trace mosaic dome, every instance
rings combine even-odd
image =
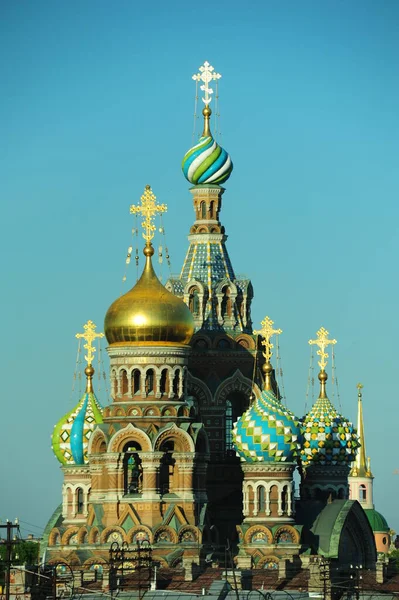
[[[303,438],[300,454],[301,462],[305,467],[311,464],[331,465],[348,464],[355,460],[358,446],[360,446],[356,430],[351,422],[338,413],[328,398],[320,396],[310,411],[302,420],[301,430]]]
[[[52,437],[52,449],[59,462],[64,465],[82,465],[88,463],[87,450],[90,437],[97,424],[102,423],[102,408],[97,399],[93,391],[86,391],[76,406],[69,412],[55,425]],[[86,371],[91,368],[87,366]],[[91,372],[95,373],[92,368]]]
[[[298,454],[300,447],[300,433],[299,422],[292,412],[282,405],[272,391],[264,390],[251,406],[238,420],[234,425],[233,432],[233,446],[243,462],[292,462]]]

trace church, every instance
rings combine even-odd
[[[63,471],[62,502],[48,521],[42,544],[43,561],[52,564],[63,561],[83,569],[106,571],[111,545],[151,545],[152,559],[162,568],[188,573],[211,567],[275,571],[288,564],[295,570],[308,569],[311,561],[327,560],[345,570],[351,563],[375,570],[378,554],[389,553],[391,532],[383,516],[375,510],[373,502],[373,477],[365,446],[362,387],[358,384],[358,420],[356,427],[334,407],[328,396],[329,349],[337,343],[322,326],[309,343],[317,348],[320,392],[308,414],[299,419],[285,406],[276,380],[273,350],[281,331],[268,316],[258,325],[252,321],[253,286],[250,280],[236,275],[226,247],[227,235],[221,221],[222,198],[234,165],[229,155],[213,137],[211,125],[213,87],[221,77],[207,61],[193,78],[203,93],[203,132],[197,144],[184,155],[182,166],[193,199],[194,221],[188,236],[189,244],[180,275],[161,284],[153,268],[155,224],[167,206],[158,203],[151,186],[146,186],[140,202],[129,210],[141,219],[145,262],[142,274],[132,289],[114,301],[105,314],[103,335],[90,320],[78,336],[84,340],[86,391],[73,410],[61,418],[52,433],[52,449]],[[95,340],[105,334],[108,346],[112,403],[102,409],[93,386]],[[301,482],[297,490],[294,476]]]

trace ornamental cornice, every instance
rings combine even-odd
[[[172,357],[184,359],[187,358],[191,351],[191,346],[155,346],[108,346],[107,351],[110,358],[129,357],[134,358],[136,362],[142,357]]]
[[[65,474],[73,474],[90,475],[90,466],[88,462],[87,464],[83,465],[62,465],[62,470],[63,470]]]
[[[263,462],[257,463],[252,463],[240,462],[244,473],[247,475],[251,473],[260,473],[264,474],[273,473],[287,473],[291,474],[296,467],[296,463],[285,463],[271,464]]]
[[[188,234],[188,239],[190,243],[200,243],[213,242],[222,243],[226,242],[228,236],[224,234],[218,233],[207,233],[206,232],[202,233]]]

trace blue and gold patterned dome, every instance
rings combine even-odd
[[[82,465],[88,463],[88,459],[87,452],[89,440],[93,431],[97,425],[103,422],[102,415],[102,408],[97,399],[93,391],[91,383],[94,370],[90,365],[85,368],[85,373],[87,377],[87,386],[84,394],[76,406],[69,412],[55,425],[52,437],[52,449],[59,462],[64,465]]]
[[[337,412],[325,393],[325,383],[328,375],[322,370],[319,374],[319,379],[321,383],[321,392],[319,397],[308,414],[302,420],[301,432],[303,437],[300,456],[302,465],[306,467],[312,464],[329,465],[348,465],[355,460],[358,447],[360,446],[356,430],[351,422]]]
[[[273,391],[264,389],[251,406],[238,420],[234,425],[233,432],[233,446],[243,462],[292,462],[299,453],[300,445],[300,433],[299,422],[292,412],[282,405],[281,401],[277,399]]]
[[[208,106],[203,109],[204,120],[205,118],[204,132],[196,145],[186,152],[182,162],[182,170],[187,180],[194,185],[205,184],[221,184],[225,183],[232,173],[233,168],[233,164],[229,155],[214,139],[210,131],[209,122],[209,118],[211,114],[211,110]]]

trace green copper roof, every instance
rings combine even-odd
[[[389,532],[390,530],[386,520],[382,514],[373,509],[364,509],[373,532]]]

